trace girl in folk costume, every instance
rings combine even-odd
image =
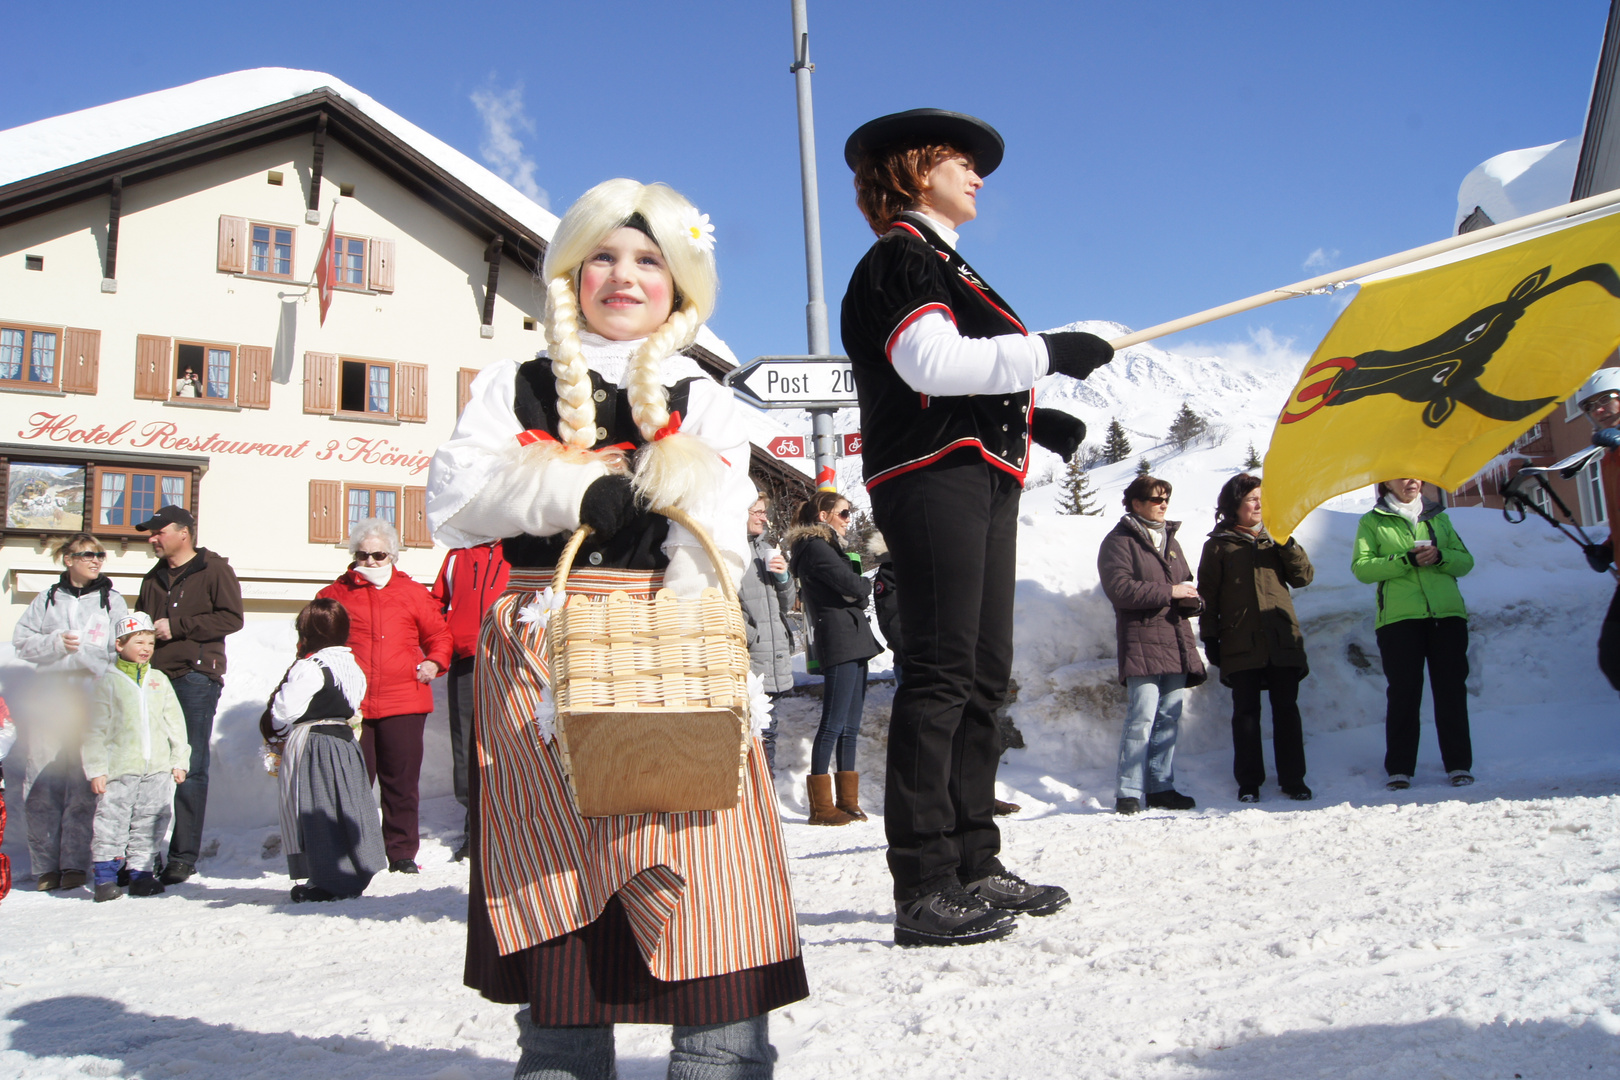
[[[757,493],[747,473],[750,451],[735,399],[678,351],[692,343],[714,304],[717,285],[708,220],[671,188],[617,178],[588,191],[563,217],[545,255],[548,355],[520,365],[505,360],[481,371],[452,439],[433,457],[427,511],[437,539],[455,548],[501,538],[512,573],[484,623],[477,660],[471,888],[466,982],[493,1001],[531,1004],[520,1015],[518,1077],[613,1076],[613,1023],[673,1024],[672,1077],[769,1076],[766,1013],[807,995],[776,805],[760,742],[753,739],[735,810],[582,818],[575,809],[553,734],[553,712],[541,648],[549,613],[562,602],[549,591],[552,570],[570,535],[583,523],[594,530],[575,557],[568,593],[651,595],[662,586],[694,597],[717,573],[693,536],[649,507],[678,507],[709,531],[735,581],[749,557],[744,523]],[[760,693],[751,711],[757,731],[765,716]]]
[[[350,620],[346,609],[336,599],[316,598],[302,609],[296,619],[298,660],[291,666],[261,719],[259,728],[268,745],[281,747],[278,767],[282,845],[291,879],[309,879],[291,889],[293,902],[336,900],[361,895],[374,875],[387,865],[376,802],[350,719],[358,714],[368,683],[348,646]]]

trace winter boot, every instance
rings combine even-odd
[[[835,805],[833,793],[832,776],[828,774],[810,774],[807,778],[807,789],[810,812],[808,824],[815,825],[838,826],[846,825],[855,819]]]
[[[37,886],[37,891],[54,891],[60,888],[61,876],[60,871],[49,871],[38,875]]]
[[[869,818],[859,805],[859,772],[853,771],[838,771],[833,774],[836,793],[836,808],[858,821],[865,821]]]
[[[1054,885],[1044,886],[1034,885],[1002,868],[975,880],[962,882],[963,891],[984,901],[993,909],[1010,913],[1043,916],[1052,914],[1070,903],[1070,895],[1063,888]]]
[[[94,891],[94,902],[99,903],[114,900],[121,898],[125,895],[126,890],[116,884],[115,880],[97,884]]]
[[[128,890],[131,895],[138,896],[153,896],[165,892],[166,888],[152,871],[137,871],[131,873]]]
[[[114,859],[94,862],[94,898],[97,903],[109,901],[122,897],[125,893],[124,888],[118,884],[117,877],[122,860]]]
[[[66,869],[61,872],[58,888],[62,890],[77,889],[87,884],[89,877],[85,871],[76,869]]]
[[[897,904],[894,934],[895,944],[902,946],[945,946],[986,942],[1005,937],[1015,929],[1016,921],[1011,913],[994,908],[985,899],[967,892],[957,882],[951,882],[940,890]]]
[[[1191,810],[1196,808],[1195,800],[1190,796],[1185,795],[1173,789],[1169,789],[1159,792],[1151,792],[1146,795],[1146,804],[1149,808],[1175,810]]]

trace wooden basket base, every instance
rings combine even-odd
[[[733,809],[740,803],[742,754],[746,752],[742,720],[728,709],[701,709],[688,711],[624,712],[574,712],[559,716],[559,733],[563,739],[576,806],[583,817],[595,817],[649,813]]]

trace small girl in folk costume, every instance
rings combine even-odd
[[[428,484],[428,517],[438,540],[454,548],[501,538],[512,574],[483,624],[476,679],[473,856],[466,982],[493,1001],[532,1004],[520,1015],[518,1077],[613,1076],[613,1023],[673,1024],[672,1077],[769,1076],[773,1057],[765,1022],[768,1011],[807,996],[776,804],[761,744],[753,738],[735,810],[583,818],[576,812],[553,735],[550,690],[540,661],[545,622],[560,600],[549,593],[552,570],[570,536],[582,523],[594,529],[574,559],[569,594],[650,596],[663,586],[689,597],[716,583],[714,567],[692,535],[648,507],[679,507],[709,532],[735,582],[747,561],[746,512],[755,499],[745,421],[732,395],[678,351],[691,344],[713,308],[717,286],[707,219],[671,188],[618,178],[592,188],[565,214],[545,254],[548,355],[520,365],[506,360],[481,371],[452,439],[434,456]],[[757,732],[767,712],[760,692],[750,712]]]
[[[346,609],[336,599],[316,598],[302,609],[296,619],[298,660],[290,667],[259,723],[267,745],[280,747],[276,772],[279,782],[282,846],[291,879],[309,879],[291,889],[293,902],[336,900],[361,895],[374,875],[387,865],[377,805],[350,718],[357,715],[368,683],[347,645],[351,623]]]

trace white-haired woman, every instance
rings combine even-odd
[[[335,600],[346,609],[350,622],[349,647],[367,682],[362,704],[361,748],[370,778],[380,784],[384,844],[391,872],[417,873],[419,783],[425,721],[434,706],[429,683],[450,665],[452,638],[439,607],[424,587],[396,567],[400,539],[393,524],[381,518],[365,518],[352,526],[349,545],[352,561],[348,570],[316,596]]]
[[[13,700],[26,733],[27,759],[23,790],[31,868],[41,892],[84,886],[91,863],[92,825],[96,803],[80,759],[80,745],[88,715],[89,683],[108,669],[116,658],[113,628],[128,613],[125,600],[102,572],[107,553],[100,542],[83,532],[60,542],[52,552],[65,568],[58,581],[36,596],[14,628],[13,645],[18,659],[37,665],[41,677]]]
[[[508,587],[484,623],[477,670],[474,842],[466,980],[490,1000],[531,1005],[521,1013],[519,1077],[612,1076],[614,1022],[674,1025],[670,1077],[768,1076],[771,1070],[766,1013],[807,995],[775,801],[762,747],[753,740],[737,810],[584,819],[575,810],[552,735],[534,614],[565,542],[582,523],[594,529],[574,561],[568,592],[600,595],[616,589],[649,597],[660,585],[691,596],[716,574],[694,537],[647,507],[679,507],[701,523],[721,550],[735,581],[749,556],[744,522],[757,493],[747,473],[751,453],[733,396],[682,354],[713,309],[717,285],[707,219],[669,187],[619,179],[599,184],[568,209],[544,258],[548,355],[523,364],[503,361],[481,371],[452,439],[435,454],[428,485],[428,516],[438,539],[455,548],[499,538],[512,568]]]

